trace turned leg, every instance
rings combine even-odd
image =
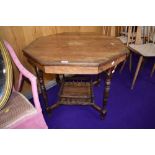
[[[101,80],[100,81],[100,76],[101,75],[97,74],[97,78],[93,83],[93,85],[99,85],[99,84]]]
[[[48,99],[46,89],[45,87],[43,75],[43,71],[39,69],[36,67],[35,68],[36,74],[39,82],[40,90],[42,94],[45,106],[46,110],[47,110],[48,106]]]
[[[129,60],[129,69],[131,73],[132,67],[132,53],[130,51]]]
[[[107,112],[106,107],[109,95],[111,82],[112,75],[114,71],[114,68],[109,69],[106,73],[106,78],[105,82],[104,95],[103,104],[102,113],[101,117],[104,118],[104,116],[105,116]]]
[[[60,78],[58,74],[56,74],[56,80],[57,84],[60,84]]]
[[[152,77],[155,70],[155,64],[154,63],[151,73],[150,77],[151,76]]]
[[[134,77],[132,82],[131,89],[133,89],[138,75],[139,71],[143,61],[143,56],[140,56],[136,70]]]

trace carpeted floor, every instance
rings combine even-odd
[[[150,79],[150,73],[155,59],[147,59],[144,63],[143,67],[139,74],[138,78],[136,82],[134,90],[130,90],[131,83],[135,69],[136,65],[137,65],[138,57],[134,54],[132,73],[130,73],[128,67],[128,63],[121,74],[118,73],[120,67],[119,65],[117,69],[113,76],[111,87],[109,100],[107,105],[108,113],[105,120],[101,120],[98,113],[95,110],[88,106],[62,106],[56,109],[48,116],[44,111],[44,116],[46,121],[49,128],[54,129],[128,129],[132,128],[136,129],[147,128],[155,128],[155,75]],[[95,86],[94,89],[95,97],[95,101],[98,105],[102,105],[103,94],[104,80],[102,80],[99,86]],[[59,90],[59,86],[55,86],[48,91],[49,103],[50,105],[56,102],[58,98],[57,95]],[[44,107],[41,95],[40,100],[43,108]],[[99,76],[104,79],[104,74]],[[92,76],[93,78],[96,76]]]

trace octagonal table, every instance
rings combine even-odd
[[[105,71],[106,75],[105,85],[104,92],[103,106],[101,107],[96,104],[92,101],[83,105],[90,105],[98,111],[104,117],[107,111],[106,108],[107,101],[108,99],[112,75],[115,69],[118,64],[125,60],[129,53],[128,49],[121,43],[119,39],[112,37],[103,36],[102,34],[90,33],[61,33],[63,34],[58,34],[42,37],[34,41],[29,45],[23,49],[24,54],[27,58],[29,62],[35,66],[36,73],[39,80],[41,92],[42,92],[47,112],[50,111],[62,104],[62,102],[59,102],[50,106],[48,105],[48,101],[45,87],[43,77],[43,73],[60,74],[81,74],[79,75],[88,74],[98,74]],[[75,91],[75,87],[74,90],[71,90],[71,93],[75,92],[75,96],[79,91]],[[80,87],[80,92],[84,92],[83,87]],[[62,92],[61,97],[63,96],[65,92]],[[68,88],[64,89],[64,91],[68,90]],[[89,95],[93,92],[89,91]],[[75,104],[77,103],[72,103]]]

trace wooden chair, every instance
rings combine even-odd
[[[126,27],[127,31],[127,35],[125,32],[126,36],[125,35],[126,39],[127,37],[126,42],[121,41],[123,42],[122,43],[126,45],[128,48],[128,46],[130,43],[134,43],[135,41],[136,32],[137,28],[136,26],[130,26],[129,28],[129,25],[127,29]],[[132,53],[130,53],[129,56],[129,69],[131,73],[132,63]],[[124,68],[125,65],[128,59],[128,57],[122,64],[122,65],[119,72],[121,73]]]
[[[131,89],[133,89],[138,75],[140,69],[143,61],[145,59],[143,58],[155,57],[155,49],[154,38],[153,36],[151,40],[151,37],[154,32],[153,33],[154,29],[155,28],[149,27],[140,27],[140,25],[137,29],[136,37],[135,39],[135,43],[132,43],[128,45],[128,48],[133,52],[134,52],[140,56],[139,59],[136,70],[134,76],[131,87]],[[130,29],[129,31],[131,31]]]
[[[120,36],[116,38],[119,38],[122,43],[126,45],[128,41],[128,26],[125,26],[121,27],[121,29]]]
[[[47,128],[47,126],[43,117],[38,96],[37,85],[36,81],[36,77],[27,70],[24,67],[20,62],[15,53],[13,49],[10,44],[6,41],[1,41],[1,44],[3,44],[6,53],[8,51],[14,63],[18,69],[20,73],[19,75],[19,79],[18,86],[15,88],[14,86],[11,95],[8,101],[4,107],[0,110],[0,128]],[[20,90],[23,77],[26,77],[30,82],[32,87],[32,91],[34,102],[34,106],[30,103],[28,99],[22,95],[19,91]]]

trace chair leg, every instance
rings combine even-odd
[[[129,69],[131,73],[132,67],[132,53],[130,51],[129,60]]]
[[[155,65],[154,63],[150,76],[152,77],[155,70]]]
[[[120,75],[122,71],[123,70],[127,60],[125,60],[122,65],[120,70],[119,71]]]
[[[131,89],[133,89],[138,75],[141,65],[143,61],[143,56],[140,56],[136,70],[133,81],[132,82]]]

